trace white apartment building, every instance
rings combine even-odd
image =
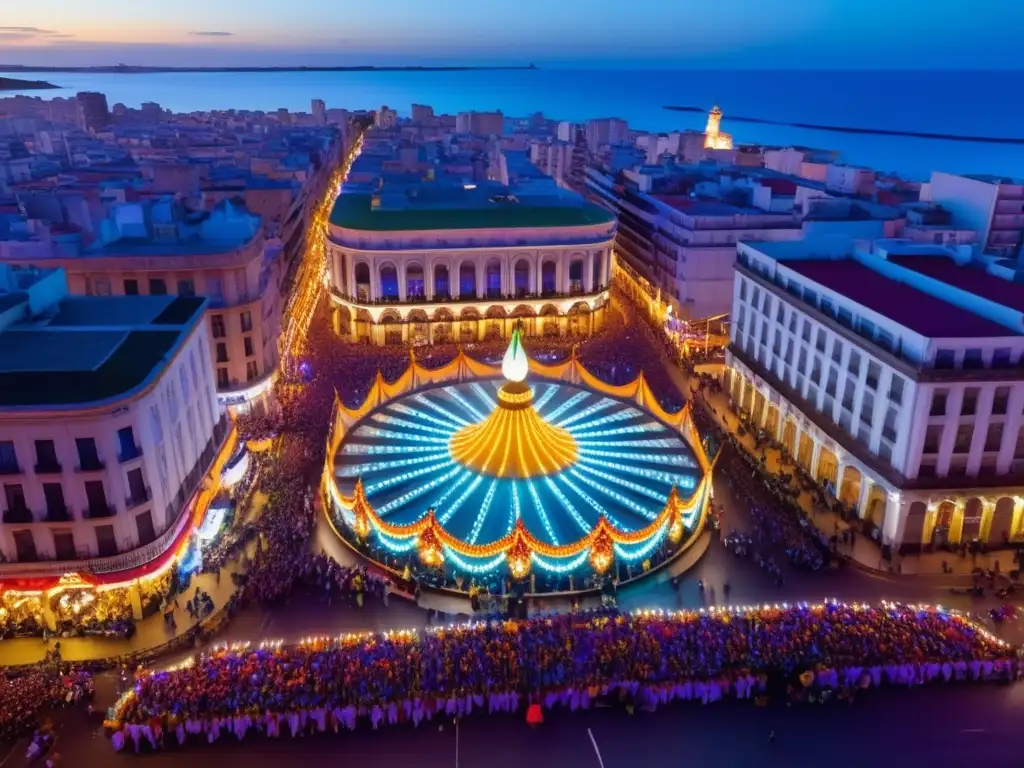
[[[564,183],[572,169],[575,145],[567,141],[547,139],[534,139],[530,144],[530,161],[541,171],[552,178],[560,185]]]
[[[43,250],[11,249],[7,264],[65,269],[71,294],[90,296],[153,296],[207,297],[206,314],[212,341],[209,347],[217,387],[224,404],[257,401],[269,390],[276,365],[281,306],[279,291],[281,261],[278,250],[266,247],[261,219],[230,200],[221,201],[211,211],[193,215],[178,210],[172,197],[148,203],[130,203],[116,206],[100,224],[98,240],[86,248],[69,242]]]
[[[331,215],[328,233],[328,259],[334,306],[334,330],[353,339],[382,343],[471,341],[493,337],[506,338],[520,321],[527,335],[587,334],[601,327],[607,302],[615,225],[614,216],[572,193],[546,191],[535,199],[525,192],[517,193],[493,182],[461,185],[423,184],[391,191],[387,185],[377,194],[343,191]]]
[[[1012,257],[1016,255],[1021,243],[1021,234],[1024,229],[1024,181],[994,176],[964,176],[934,171],[929,182],[922,190],[922,198],[940,205],[953,214],[953,223],[960,229],[973,230],[979,233],[978,242],[983,252],[1004,257]]]
[[[730,346],[726,356],[730,395],[756,422],[774,434],[800,464],[858,512],[882,543],[910,550],[933,544],[984,541],[995,545],[1023,534],[1024,478],[1024,286],[1010,281],[1010,271],[970,263],[970,248],[952,250],[906,241],[881,240],[870,243],[740,243],[735,273]]]
[[[14,269],[0,265],[0,483],[3,491],[0,551],[7,562],[56,561],[54,568],[67,561],[66,573],[80,570],[82,560],[98,558],[119,559],[139,553],[158,555],[168,547],[189,517],[186,507],[214,459],[228,427],[216,395],[209,336],[202,318],[206,300],[196,297],[150,296],[110,297],[69,296],[63,270]]]
[[[397,111],[385,105],[374,113],[374,125],[383,130],[389,130],[396,127],[398,119]]]

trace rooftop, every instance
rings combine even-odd
[[[369,231],[399,231],[500,228],[566,227],[613,223],[614,216],[598,206],[579,200],[561,198],[557,201],[547,196],[542,200],[518,200],[511,196],[506,200],[496,201],[493,196],[470,194],[476,190],[467,190],[467,194],[456,194],[450,200],[421,203],[410,197],[406,208],[372,209],[372,194],[344,193],[339,196],[330,217],[331,225],[349,229]]]
[[[888,260],[892,263],[980,297],[1024,313],[1024,284],[1015,283],[987,273],[982,268],[973,266],[961,266],[946,255],[924,256],[897,256],[889,255]]]
[[[178,346],[201,320],[205,299],[156,296],[77,297],[64,298],[53,317],[34,318],[10,326],[0,334],[0,408],[77,407],[125,396],[145,384],[161,371]]]
[[[974,314],[899,281],[888,278],[851,258],[840,259],[795,259],[782,262],[789,269],[927,338],[987,338],[1015,336],[1019,334],[992,321]]]

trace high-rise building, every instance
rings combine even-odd
[[[398,115],[396,110],[391,109],[384,104],[374,115],[374,125],[383,130],[389,130],[394,128],[397,124]]]
[[[628,125],[626,121],[616,118],[602,118],[589,120],[586,125],[586,139],[589,150],[593,153],[597,153],[602,147],[610,145],[618,145],[628,140]]]
[[[315,124],[320,125],[325,125],[327,120],[326,115],[326,106],[324,101],[320,99],[313,99],[311,102],[311,111]]]
[[[411,118],[413,123],[420,125],[430,122],[434,117],[434,112],[433,107],[427,105],[413,104],[411,108]]]
[[[500,110],[493,112],[480,112],[472,111],[459,113],[456,117],[456,132],[484,136],[501,136],[504,132],[504,116]]]
[[[100,131],[110,123],[110,113],[105,95],[97,92],[79,92],[76,96],[76,107],[77,121],[80,128],[85,131],[92,132]]]

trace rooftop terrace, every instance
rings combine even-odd
[[[887,260],[897,265],[934,279],[982,298],[1024,313],[1024,285],[1012,282],[987,273],[980,268],[969,266],[961,266],[945,255],[929,256],[896,256],[890,255]]]
[[[49,319],[34,319],[13,325],[0,334],[0,408],[78,407],[126,396],[149,381],[160,372],[173,353],[201,319],[205,301],[201,298],[150,296],[127,296],[123,297],[69,297],[60,302],[57,314]]]

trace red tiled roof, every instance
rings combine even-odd
[[[929,338],[975,338],[1015,336],[1019,334],[1007,328],[903,283],[890,279],[851,259],[835,260],[813,259],[780,262],[797,273],[860,304],[901,325]]]
[[[1015,283],[989,274],[978,268],[960,266],[950,258],[943,256],[890,256],[889,261],[900,266],[1015,310],[1024,311],[1024,284]]]

